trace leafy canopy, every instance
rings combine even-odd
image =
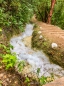
[[[0,26],[8,28],[12,27],[13,29],[15,27],[19,29],[23,30],[23,26],[28,22],[29,22],[30,19],[33,14],[32,5],[28,2],[25,1],[27,0],[0,0]]]

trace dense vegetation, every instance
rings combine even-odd
[[[64,14],[64,3],[63,5],[64,0],[59,1],[61,0],[56,0],[55,6],[54,7],[53,14],[51,20],[51,24],[56,25],[62,28],[63,30],[64,28],[64,16],[63,18]],[[39,0],[40,2],[39,6],[38,4],[37,6],[37,10],[36,14],[38,19],[44,22],[47,22],[48,16],[50,9],[51,4],[51,0]]]
[[[64,3],[63,5],[64,0],[59,1],[61,0],[57,0],[55,5],[54,10],[52,17],[52,24],[56,25],[62,28],[63,30],[64,28]]]
[[[31,1],[27,0],[0,0],[0,27],[6,28],[10,29],[8,28],[14,28],[21,29],[23,32],[23,27],[26,23],[30,21],[30,17],[31,18],[33,14],[36,14],[37,19],[38,19],[44,22],[47,22],[48,16],[50,10],[51,4],[51,0],[29,0]],[[63,9],[64,11],[64,6],[63,2],[64,0],[59,1],[61,0],[56,0],[56,2],[54,8],[51,22],[53,23],[51,24],[57,25],[64,29],[64,22],[63,15],[64,17],[64,12]]]
[[[30,3],[25,1],[27,0],[21,0],[23,1],[19,0],[0,0],[0,27],[6,28],[11,29],[9,28],[14,28],[21,29],[23,32],[23,26],[28,22],[29,22],[30,19],[32,14],[33,14],[32,9],[30,8],[32,8],[31,4],[28,4]]]
[[[19,30],[24,31],[24,25],[25,27],[26,23],[29,23],[32,16],[35,14],[37,19],[46,23],[47,23],[48,17],[49,11],[50,13],[51,4],[51,0],[0,0],[0,35],[2,35],[1,38],[0,36],[0,40],[3,35],[1,34],[3,33],[4,35],[3,31],[7,32],[6,33],[6,35],[10,36],[9,35],[10,35],[12,31],[13,30],[17,32]],[[17,59],[15,54],[11,54],[10,50],[10,47],[13,47],[11,46],[7,44],[8,45],[3,45],[5,44],[1,42],[1,40],[0,41],[0,61],[2,58],[2,62],[4,65],[6,70],[10,68],[13,68],[15,66]],[[51,21],[51,25],[52,24],[56,25],[62,28],[63,30],[64,28],[64,3],[63,5],[64,0],[56,0],[56,2],[54,8],[52,17]],[[48,83],[47,78],[48,77],[43,77],[45,76],[41,77],[38,81],[42,84],[41,85],[46,83],[46,80]],[[20,71],[20,69],[22,70],[24,66],[24,62],[20,62],[19,65],[21,66],[18,66]],[[26,78],[26,82],[30,82],[29,78]],[[10,33],[10,34],[8,35],[8,30]],[[51,81],[50,79],[49,83]],[[0,63],[1,65],[1,60]]]

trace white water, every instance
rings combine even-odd
[[[27,23],[25,31],[22,35],[15,37],[13,37],[10,41],[11,45],[13,45],[14,49],[10,51],[12,52],[14,52],[18,55],[17,56],[18,59],[27,61],[32,67],[31,71],[36,73],[37,69],[40,68],[40,70],[39,77],[43,75],[46,76],[50,76],[52,72],[55,76],[61,76],[59,77],[64,76],[64,71],[61,67],[57,66],[59,65],[51,64],[48,58],[43,52],[39,51],[35,51],[30,48],[25,46],[22,40],[26,37],[31,36],[33,31],[33,25],[29,24],[28,25]],[[32,54],[29,53],[30,51],[31,53]]]

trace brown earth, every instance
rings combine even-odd
[[[0,57],[0,86],[41,86],[38,84],[40,83],[35,80],[36,79],[29,78],[27,75],[26,77],[24,76],[23,75],[18,73],[15,69],[16,68],[12,68],[8,70],[6,70],[4,66],[1,61],[2,61]],[[27,81],[26,78],[27,77],[28,77],[30,81]]]
[[[4,67],[0,66],[0,85],[3,86],[23,86],[21,84],[21,80],[19,75],[17,75],[19,74],[14,71],[15,70],[11,71],[6,71]]]
[[[45,37],[49,39],[52,43],[57,43],[59,48],[64,49],[64,30],[63,30],[56,26],[48,24],[46,24],[42,22],[36,22],[36,23],[40,28],[40,30]]]

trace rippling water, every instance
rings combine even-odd
[[[14,49],[10,51],[12,52],[15,52],[17,56],[18,59],[20,60],[24,60],[28,62],[32,67],[31,68],[31,72],[35,72],[36,73],[38,68],[40,68],[39,78],[40,77],[43,75],[46,76],[50,76],[51,74],[51,73],[55,75],[56,76],[61,76],[59,77],[64,76],[64,70],[59,66],[55,64],[50,63],[50,62],[47,56],[41,51],[35,51],[30,48],[31,47],[26,47],[23,41],[24,38],[27,37],[31,36],[33,31],[33,25],[31,24],[27,24],[25,30],[25,32],[19,36],[18,36],[11,38],[10,42],[11,44],[12,46],[13,44]],[[29,53],[30,52],[32,53]]]

